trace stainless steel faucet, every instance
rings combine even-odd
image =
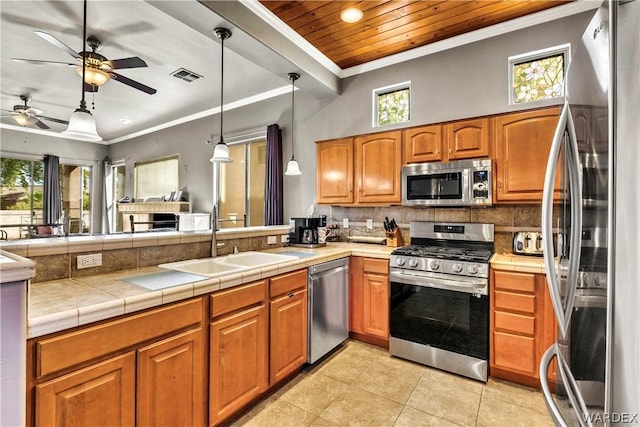
[[[211,244],[211,257],[216,257],[217,255],[217,239],[216,232],[218,231],[217,208],[215,204],[213,205],[212,214],[212,220],[211,218],[212,223]]]

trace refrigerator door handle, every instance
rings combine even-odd
[[[577,280],[580,255],[581,227],[581,188],[576,135],[568,101],[565,101],[553,139],[549,155],[545,176],[542,203],[542,232],[543,254],[548,286],[552,303],[557,320],[559,328],[563,336],[567,335],[575,298],[575,284]],[[569,252],[565,306],[563,309],[559,271],[555,264],[553,242],[553,203],[555,180],[560,159],[562,144],[565,134],[569,134],[565,152],[567,169],[569,180],[571,219],[569,242]],[[558,256],[560,260],[564,250],[564,244],[561,231],[559,235]]]
[[[546,350],[541,359],[539,370],[540,381],[546,405],[556,426],[565,427],[569,427],[568,423],[562,415],[554,400],[549,386],[548,375],[548,369],[554,357],[558,360],[556,367],[562,379],[564,387],[579,424],[582,427],[592,427],[592,423],[588,414],[588,410],[579,390],[577,383],[570,371],[568,365],[559,350],[557,343],[554,343]]]

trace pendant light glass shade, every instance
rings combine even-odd
[[[223,94],[224,84],[223,86],[224,78],[224,40],[228,39],[232,35],[231,31],[225,28],[219,27],[214,29],[214,33],[221,42],[221,66],[220,93],[221,91],[220,100],[220,138],[214,149],[213,157],[209,160],[213,163],[228,163],[232,162],[232,158],[230,156],[228,146],[224,143],[223,134],[223,107],[224,101]]]
[[[84,86],[85,82],[86,66],[84,55],[86,50],[83,44],[83,61],[81,87],[81,99],[79,108],[75,110],[69,120],[68,128],[62,132],[63,135],[74,138],[94,142],[103,140],[97,133],[96,124],[95,119],[86,107]],[[83,30],[83,42],[86,40],[87,18],[87,0],[84,0],[84,7]]]
[[[292,159],[288,162],[286,172],[285,170],[285,175],[301,175],[301,172],[297,161],[292,157]]]
[[[97,133],[95,120],[91,113],[88,110],[80,108],[80,109],[75,110],[70,119],[67,129],[62,132],[63,135],[74,138],[94,142],[100,141],[103,139]]]
[[[288,77],[292,82],[292,89],[291,124],[291,141],[292,151],[291,158],[288,163],[285,175],[290,176],[301,175],[301,171],[299,167],[298,163],[295,159],[294,154],[294,103],[295,81],[301,76],[296,73],[289,73]]]

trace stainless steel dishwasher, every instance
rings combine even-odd
[[[307,363],[312,364],[347,339],[349,331],[348,292],[348,257],[323,263],[309,268],[308,279],[308,352]]]

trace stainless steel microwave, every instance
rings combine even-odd
[[[402,205],[418,207],[439,206],[490,206],[492,202],[492,164],[490,159],[451,161],[449,162],[442,162],[411,164],[402,167]]]

